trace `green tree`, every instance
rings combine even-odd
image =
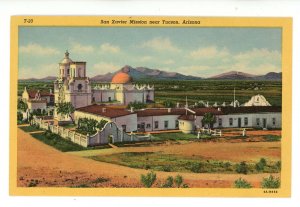
[[[214,115],[211,113],[205,113],[202,120],[202,124],[205,125],[207,124],[209,128],[212,128],[214,123],[216,123],[216,119]]]
[[[75,109],[71,102],[61,102],[63,103],[58,103],[55,105],[57,113],[63,116],[67,116],[71,118],[71,119],[74,124],[74,121],[71,115],[73,112],[74,114]]]
[[[25,112],[28,108],[27,102],[26,104],[23,100],[19,99],[18,102],[17,106],[19,110],[24,111]]]

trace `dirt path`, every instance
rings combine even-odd
[[[44,186],[65,186],[69,187],[73,186],[108,187],[142,187],[139,181],[141,173],[142,174],[149,172],[141,169],[134,169],[122,166],[106,163],[99,162],[74,155],[61,152],[37,140],[27,133],[18,128],[18,150],[17,163],[18,173],[17,171],[18,186],[27,186],[31,185]],[[207,174],[185,173],[180,173],[183,177],[185,182],[191,187],[232,187],[233,181],[241,177],[252,183],[255,187],[259,187],[261,179],[270,175],[268,174],[243,175],[237,174]],[[157,186],[168,176],[175,176],[179,173],[173,172],[156,172],[158,179]]]

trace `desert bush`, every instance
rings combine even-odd
[[[265,158],[261,158],[259,162],[257,163],[256,163],[255,167],[257,171],[263,171],[267,163]]]
[[[277,161],[275,165],[277,169],[277,170],[281,170],[281,161]]]
[[[236,169],[237,174],[238,173],[247,174],[248,172],[248,166],[245,161],[243,161],[239,164],[237,164]]]
[[[153,185],[156,180],[156,174],[152,171],[150,172],[145,175],[142,174],[141,177],[141,182],[144,186],[145,187],[149,188]]]
[[[188,169],[193,172],[196,173],[200,173],[202,168],[203,168],[203,164],[199,162],[194,162],[190,163],[187,167],[187,169]]]
[[[245,180],[241,178],[237,179],[239,180],[235,180],[234,184],[235,188],[251,188],[252,187],[250,183],[249,183]]]
[[[28,187],[36,187],[38,184],[39,182],[40,181],[36,180],[31,179],[30,184],[29,182]]]
[[[178,188],[182,185],[183,181],[183,177],[181,175],[177,175],[174,180],[175,183]]]
[[[271,175],[267,178],[263,178],[263,180],[261,184],[261,187],[264,188],[279,188],[280,186],[280,182],[279,178],[273,178],[275,177]]]
[[[161,170],[165,172],[171,172],[172,171],[171,166],[167,165],[165,165],[161,167]]]
[[[101,183],[106,182],[110,180],[109,178],[99,177],[93,181],[91,182],[94,183]]]
[[[173,187],[173,185],[174,181],[172,176],[170,176],[166,179],[165,183],[160,187],[165,188],[169,188]]]
[[[182,185],[182,188],[189,188],[188,183],[187,185],[186,183]]]

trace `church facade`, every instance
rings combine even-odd
[[[122,71],[115,74],[110,83],[102,83],[92,88],[92,85],[90,79],[86,74],[86,62],[78,61],[73,61],[69,56],[68,50],[66,52],[64,58],[59,64],[59,74],[54,83],[54,91],[55,103],[70,102],[76,109],[94,104],[108,103],[118,105],[127,105],[132,102],[139,102],[146,103],[153,102],[154,98],[154,86],[146,85],[139,86],[134,84],[132,77],[129,76],[128,71]],[[68,117],[62,117],[54,110],[54,118],[58,120],[68,120]]]

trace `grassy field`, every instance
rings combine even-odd
[[[189,104],[193,104],[198,101],[208,101],[212,104],[215,102],[221,103],[226,102],[230,103],[233,99],[233,90],[236,89],[236,98],[241,104],[247,101],[254,95],[260,94],[265,96],[271,105],[281,106],[282,90],[282,81],[272,81],[244,80],[240,81],[226,80],[208,80],[186,81],[159,81],[151,80],[149,81],[141,81],[136,83],[140,84],[147,83],[155,85],[155,102],[161,103],[167,100],[185,103],[185,97],[188,96]],[[53,81],[19,81],[18,86],[18,94],[20,96],[25,86],[29,89],[39,89],[45,91],[53,90]],[[93,82],[92,86],[100,83]]]
[[[20,126],[19,128],[26,132],[31,132],[40,131],[42,130],[33,126]]]
[[[64,152],[71,151],[75,151],[86,150],[86,148],[79,145],[69,140],[65,139],[64,139],[58,135],[50,133],[51,132],[44,132],[42,133],[38,133],[32,134],[33,137],[46,144],[51,146],[60,151]]]
[[[245,174],[258,173],[264,172],[265,173],[276,173],[280,171],[278,162],[270,162],[262,169],[256,170],[256,163],[247,163],[243,166],[245,171],[240,171],[237,169],[241,168],[241,164],[233,162],[220,160],[204,159],[199,156],[192,156],[192,157],[180,155],[170,154],[166,154],[159,152],[124,152],[122,153],[107,155],[94,156],[88,157],[94,160],[116,164],[125,166],[133,168],[139,168],[149,170],[149,169],[157,171],[174,172],[182,172],[205,173],[241,173]]]

